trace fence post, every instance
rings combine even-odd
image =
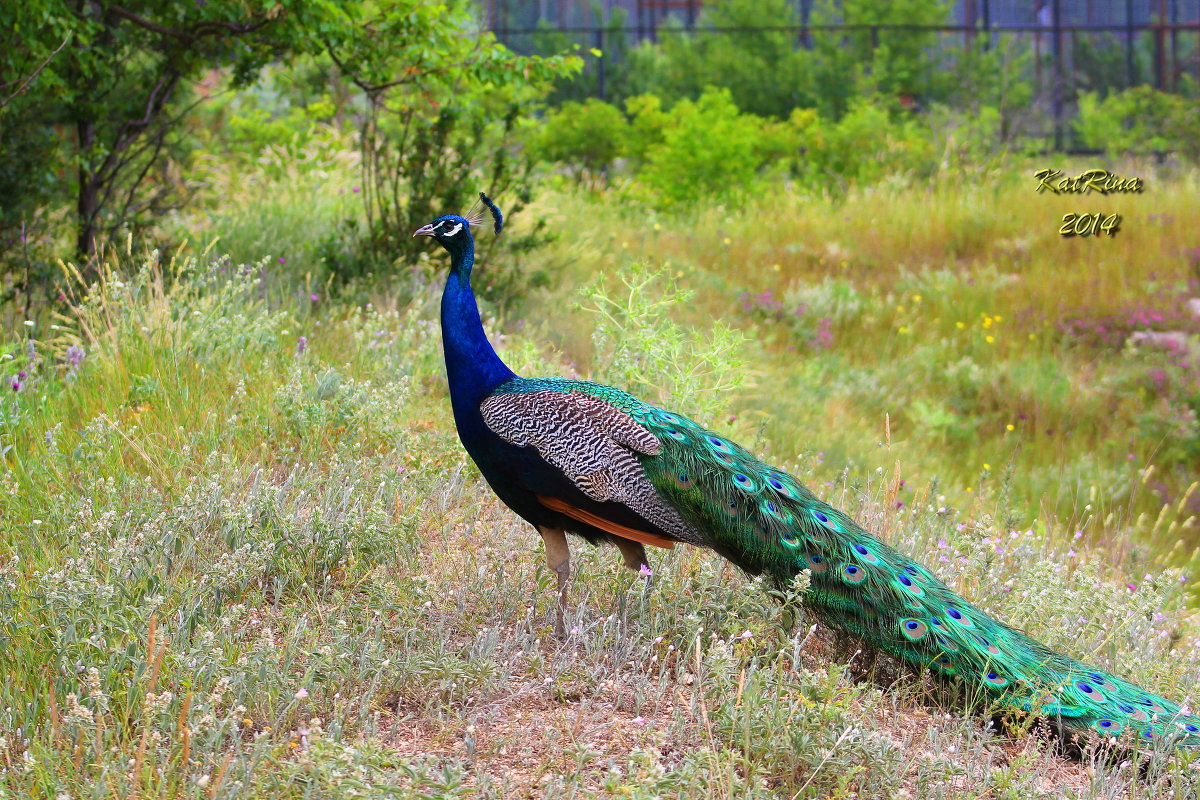
[[[1136,80],[1134,55],[1135,37],[1133,13],[1134,5],[1134,0],[1126,0],[1126,60],[1127,88],[1132,88]]]
[[[991,27],[990,0],[982,0],[982,19],[984,34],[984,50],[991,50]]]
[[[1161,91],[1164,90],[1164,78],[1165,66],[1164,62],[1166,10],[1166,0],[1160,0],[1157,25],[1155,27],[1155,88]]]
[[[1052,95],[1052,111],[1054,119],[1054,129],[1055,149],[1059,151],[1063,150],[1063,97],[1064,93],[1063,78],[1062,28],[1061,21],[1061,0],[1051,0],[1053,35],[1052,43],[1054,71]]]
[[[604,46],[605,45],[604,36],[605,30],[603,26],[598,26],[595,30],[594,38],[595,42],[594,46],[601,54],[597,59],[597,90],[599,98],[603,101],[606,100],[606,62],[608,54]]]

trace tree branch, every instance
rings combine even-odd
[[[57,54],[62,51],[72,37],[73,32],[68,32],[62,43],[51,53],[33,73],[26,78],[12,95],[0,102],[0,110],[8,105],[11,101],[24,92],[29,85],[44,69]],[[11,83],[2,84],[6,86]]]
[[[155,33],[187,43],[191,43],[200,38],[222,32],[226,32],[236,35],[243,35],[259,29],[269,24],[273,18],[267,18],[251,23],[242,23],[217,20],[210,20],[197,23],[189,33],[161,25],[119,5],[109,5],[103,7],[116,16]]]

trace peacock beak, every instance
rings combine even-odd
[[[422,236],[433,236],[434,234],[435,227],[432,223],[421,227],[414,232],[413,237]]]

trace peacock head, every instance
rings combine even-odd
[[[430,236],[449,250],[452,245],[463,242],[470,237],[470,221],[464,217],[452,214],[442,216],[416,230],[412,236]]]
[[[433,238],[453,255],[461,255],[473,242],[471,228],[481,226],[487,219],[489,211],[494,223],[494,230],[498,235],[502,229],[503,217],[499,209],[484,193],[480,193],[480,202],[465,216],[450,214],[442,216],[416,230],[412,236],[429,236]]]

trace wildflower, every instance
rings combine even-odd
[[[31,327],[31,328],[35,326],[35,322],[31,320],[25,320],[23,324],[27,327]]]
[[[68,362],[73,367],[78,367],[84,359],[86,355],[85,351],[80,347],[76,345],[71,345],[66,351],[65,355]]]
[[[643,717],[639,715],[632,720],[631,721],[632,724],[640,726],[644,726],[646,723]]]
[[[294,698],[298,700],[303,700],[309,698],[309,693],[305,687],[301,687],[294,695]]]
[[[282,256],[280,256],[278,260],[280,264],[285,264],[286,262],[286,258]]]
[[[306,350],[308,341],[307,337],[303,336],[300,336],[297,341],[296,348],[296,354],[299,355],[303,354]]]
[[[985,337],[985,341],[989,343],[994,343],[995,340],[994,337],[989,335]]]
[[[723,241],[723,242],[726,246],[731,245],[732,241],[730,237],[725,237]]]
[[[649,579],[653,574],[651,569],[647,564],[642,564],[639,569],[639,577],[646,579]]]
[[[360,187],[356,186],[352,188],[353,193],[358,193],[361,191]]]
[[[1010,423],[1006,425],[1006,431],[1011,432],[1015,430],[1015,426]]]
[[[963,329],[966,327],[965,323],[961,321],[957,321],[955,324],[958,329]]]
[[[990,470],[991,468],[990,464],[985,462],[983,465],[983,469],[986,470]]]
[[[316,303],[320,302],[320,296],[314,293],[310,295],[310,300],[312,303]]]

